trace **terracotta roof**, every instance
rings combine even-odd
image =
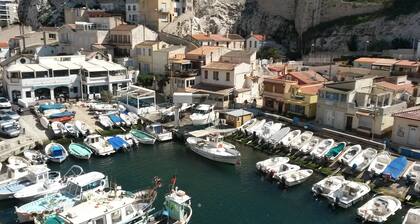
[[[87,13],[88,17],[112,17],[112,15],[108,13],[107,13],[104,11],[88,11]]]
[[[119,25],[116,27],[110,30],[113,31],[130,31],[138,27],[137,26],[137,25],[136,25],[123,24]]]
[[[404,118],[406,119],[420,121],[420,106],[415,106],[417,107],[412,107],[407,109],[400,112],[394,113],[393,116],[395,117]]]
[[[265,39],[265,35],[256,34],[252,34],[254,35],[250,35],[252,36],[259,41],[265,41],[266,37]]]
[[[9,46],[7,42],[0,42],[0,48],[9,48]]]
[[[380,58],[376,60],[373,64],[378,65],[383,65],[388,66],[392,65],[391,66],[398,62],[397,60],[393,59],[388,59]]]
[[[189,55],[207,55],[211,53],[211,52],[215,52],[221,49],[221,47],[215,46],[204,46],[200,47],[189,52],[186,53]]]
[[[217,34],[206,34],[202,33],[200,34],[196,34],[192,35],[192,38],[199,41],[215,41],[226,42],[231,40],[223,35]]]
[[[378,59],[378,58],[362,57],[357,59],[356,58],[355,62],[364,63],[373,63],[377,61]]]
[[[397,62],[396,65],[401,66],[414,67],[418,67],[420,64],[418,62],[414,61],[405,60],[401,60]]]
[[[299,87],[299,89],[301,92],[301,93],[314,95],[318,93],[319,89],[321,89],[323,86],[323,84],[317,84],[313,85],[303,85]]]
[[[401,91],[405,91],[413,94],[414,88],[413,84],[409,83],[401,84],[396,84],[389,82],[385,81],[381,81],[374,84],[376,84],[376,85],[390,90],[399,92]]]
[[[228,34],[228,38],[232,40],[244,40],[244,38],[238,34]]]
[[[296,79],[305,84],[314,84],[328,81],[328,80],[319,74],[314,71],[310,70],[306,71],[294,72],[290,72],[286,75],[290,75],[292,76]]]
[[[232,63],[218,62],[213,62],[207,65],[202,67],[202,68],[206,69],[210,69],[225,70],[230,70],[228,71],[234,70],[237,64]]]

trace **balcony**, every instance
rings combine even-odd
[[[67,86],[73,83],[74,83],[77,78],[77,75],[69,75],[71,76],[57,77],[52,77],[54,78],[49,77],[45,78],[40,78],[20,79],[13,79],[11,83],[15,85],[18,85],[22,87],[39,87],[37,86],[47,87],[50,85],[55,86],[64,85],[62,86]]]
[[[197,69],[188,69],[190,70],[178,71],[174,71],[173,74],[174,77],[186,78],[190,77],[194,77],[199,75],[199,70]],[[170,76],[170,73],[169,74]]]

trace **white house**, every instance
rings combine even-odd
[[[263,35],[251,33],[251,35],[246,39],[245,44],[245,48],[248,50],[256,50],[258,51],[264,44],[266,40],[266,37]]]
[[[152,52],[152,73],[158,75],[166,75],[167,71],[167,67],[169,63],[170,60],[175,58],[178,55],[185,55],[185,53],[186,47],[184,46],[173,45],[168,47],[159,49]]]
[[[18,7],[19,1],[15,0],[0,0],[0,25],[4,24],[6,25],[10,25],[19,21],[17,9]]]
[[[420,105],[415,107],[409,108],[393,114],[394,119],[394,123],[392,131],[392,142],[401,146],[406,146],[417,149],[420,149]]]
[[[139,0],[126,0],[125,4],[126,20],[127,22],[136,24],[139,23],[139,16],[140,18],[139,9],[140,5],[139,4]]]

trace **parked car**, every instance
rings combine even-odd
[[[8,109],[3,110],[5,109],[1,110],[0,111],[0,115],[4,115],[8,116],[12,119],[17,121],[18,120],[20,119],[20,115],[16,112],[12,110]]]
[[[11,104],[8,99],[4,97],[0,97],[0,109],[9,109],[11,108]]]
[[[8,137],[18,137],[20,134],[20,128],[21,130],[20,124],[16,121],[10,120],[8,121],[0,121],[0,134],[1,134]]]

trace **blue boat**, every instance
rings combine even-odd
[[[403,156],[399,156],[401,157],[396,158],[393,160],[391,162],[385,169],[383,173],[384,178],[388,178],[393,181],[397,181],[401,176],[405,170],[406,167],[408,163],[407,158]]]
[[[56,109],[63,109],[64,107],[64,105],[62,104],[58,104],[55,103],[51,104],[41,104],[38,109],[41,112],[43,112],[47,110]]]
[[[117,136],[112,136],[107,139],[108,143],[110,143],[115,151],[119,151],[119,150],[128,148],[129,146],[129,144],[123,139]]]
[[[66,112],[57,113],[49,115],[48,118],[51,119],[66,117],[74,117],[75,115],[75,113],[73,112],[64,111]]]
[[[119,126],[121,126],[123,123],[124,122],[118,115],[114,114],[110,114],[109,117],[114,124],[114,125]]]

